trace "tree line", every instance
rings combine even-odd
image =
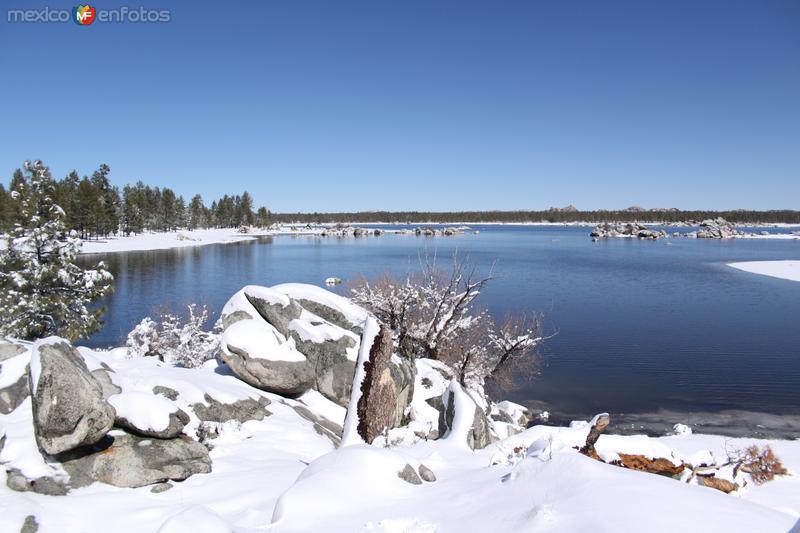
[[[720,217],[735,223],[800,223],[800,211],[792,210],[772,210],[768,211],[738,210],[717,211],[709,210],[617,210],[569,211],[552,209],[540,211],[470,211],[436,212],[406,211],[395,212],[383,211],[325,213],[272,213],[272,221],[284,223],[378,223],[383,222],[421,224],[430,223],[447,223],[462,222],[466,223],[515,222],[545,222],[558,223],[583,222],[688,222]]]
[[[270,212],[264,207],[255,209],[252,197],[247,191],[235,196],[226,195],[207,206],[199,194],[194,195],[189,202],[169,188],[152,187],[140,181],[133,185],[125,185],[121,190],[109,181],[110,166],[103,164],[89,176],[80,177],[74,170],[60,180],[52,180],[53,201],[65,211],[64,224],[67,231],[75,230],[81,238],[104,237],[120,233],[127,235],[149,231],[170,231],[179,228],[197,229],[214,227],[267,226],[272,222]],[[7,188],[0,182],[0,232],[10,233],[15,225],[24,221],[19,199],[26,197],[30,179],[26,180],[22,169],[16,169]]]

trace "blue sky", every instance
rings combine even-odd
[[[198,191],[206,200],[248,189],[258,203],[276,211],[539,209],[573,203],[581,209],[643,207],[800,209],[800,1],[543,2],[530,0],[496,2],[417,0],[225,2],[202,8],[198,2],[125,2],[130,6],[172,10],[167,24],[10,24],[5,9],[43,6],[71,8],[73,3],[5,1],[0,24],[0,118],[0,169],[6,180],[25,158],[43,158],[59,178],[73,168],[86,175],[103,162],[110,164],[115,184],[137,181],[171,187],[187,197]],[[105,1],[98,9],[122,5]]]

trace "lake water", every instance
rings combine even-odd
[[[635,424],[661,419],[698,422],[711,413],[722,413],[729,420],[748,420],[751,426],[784,424],[760,415],[748,418],[742,411],[787,415],[774,420],[790,420],[783,433],[799,436],[800,400],[800,283],[746,273],[725,266],[733,261],[800,259],[800,240],[703,240],[684,238],[654,241],[609,238],[593,244],[585,227],[521,226],[473,226],[481,233],[429,238],[400,235],[345,239],[297,236],[266,238],[257,241],[182,249],[108,254],[104,257],[116,279],[116,293],[107,300],[106,327],[85,344],[97,347],[120,345],[136,322],[165,308],[179,311],[186,302],[207,303],[216,316],[228,298],[244,285],[303,282],[321,285],[324,279],[333,275],[346,281],[362,273],[370,278],[388,270],[401,274],[418,266],[420,255],[433,254],[446,261],[457,249],[486,273],[493,263],[495,279],[481,296],[484,305],[499,315],[509,311],[545,311],[547,331],[557,333],[543,346],[544,364],[540,377],[511,395],[513,400],[550,410],[558,420],[583,417],[605,410]]]

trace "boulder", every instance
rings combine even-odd
[[[63,467],[70,477],[70,487],[75,488],[86,486],[96,481],[120,487],[137,487],[174,480],[183,480],[194,474],[211,472],[211,461],[206,447],[187,437],[168,439],[155,439],[141,437],[118,430],[107,436],[100,442],[92,446],[68,452],[59,456]]]
[[[221,358],[237,376],[255,387],[285,396],[297,396],[313,388],[338,405],[346,405],[350,394],[360,336],[353,332],[361,330],[353,323],[367,312],[345,299],[318,287],[299,284],[287,284],[270,288],[249,286],[236,293],[225,306],[222,314],[224,327]],[[290,294],[297,294],[304,298],[294,299]]]
[[[6,468],[6,485],[11,489],[20,492],[33,492],[46,495],[55,496],[65,495],[70,490],[64,480],[48,476],[37,477],[32,479],[26,478],[18,469],[12,468]]]
[[[222,423],[231,420],[235,420],[241,422],[245,422],[249,420],[262,420],[266,417],[272,414],[264,408],[270,404],[269,399],[261,397],[256,400],[251,398],[236,401],[232,403],[224,403],[219,401],[205,393],[204,397],[205,403],[196,403],[191,405],[191,408],[200,420],[204,422],[213,422]]]
[[[113,395],[121,393],[122,389],[113,383],[110,374],[115,373],[111,368],[104,364],[103,363],[103,368],[96,369],[90,372],[100,385],[103,393],[103,398],[106,400]]]
[[[34,515],[28,515],[23,522],[22,526],[19,533],[36,533],[39,529],[39,525]]]
[[[418,469],[419,475],[421,479],[427,482],[435,482],[437,478],[432,470],[423,464],[420,464]]]
[[[393,341],[391,331],[382,324],[370,350],[368,360],[364,363],[365,375],[361,385],[361,394],[358,400],[358,433],[368,444],[388,429],[400,426],[404,411],[410,400],[413,387],[414,376],[412,371],[405,369],[411,365],[403,365],[399,358],[393,359]]]
[[[263,319],[270,324],[285,337],[288,336],[290,322],[300,317],[302,309],[298,303],[292,300],[286,295],[266,287],[254,286],[247,286],[243,290],[245,296]]]
[[[438,433],[445,438],[454,440],[460,444],[465,445],[472,449],[481,449],[490,444],[491,440],[488,421],[485,413],[461,386],[454,379],[442,397],[442,408],[440,412]]]
[[[29,373],[32,393],[33,418],[36,439],[40,448],[48,454],[55,455],[82,446],[94,444],[101,440],[112,427],[115,419],[115,409],[105,401],[102,386],[90,372],[78,351],[65,340],[57,338],[48,338],[34,344]]]
[[[126,429],[138,435],[164,439],[176,437],[182,433],[183,429],[190,420],[188,415],[165,397],[141,392],[126,392],[111,396],[108,401],[114,407],[116,412],[115,425]]]
[[[414,469],[410,464],[406,464],[404,468],[397,474],[399,478],[409,483],[415,485],[419,485],[423,483],[420,477]]]
[[[282,395],[299,395],[315,385],[315,361],[310,360],[296,349],[294,339],[285,339],[273,326],[259,318],[236,321],[223,331],[221,358],[239,378],[255,387]]]
[[[0,345],[0,352],[3,358],[0,364],[0,413],[7,414],[11,412],[19,406],[30,394],[28,374],[28,368],[31,354],[24,347],[6,343]]]
[[[21,354],[25,353],[28,349],[26,346],[9,341],[5,340],[0,340],[0,363],[6,360]]]

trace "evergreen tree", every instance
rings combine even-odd
[[[262,206],[258,210],[255,217],[255,223],[260,227],[266,227],[270,225],[270,218],[271,214],[266,208]]]
[[[201,195],[197,194],[192,199],[189,205],[188,226],[189,229],[196,229],[199,227],[206,227],[207,223],[205,213],[205,207],[203,203]]]
[[[253,225],[255,219],[253,211],[253,202],[252,198],[246,190],[241,196],[240,205],[241,217],[239,221],[239,225]]]
[[[93,269],[83,269],[75,263],[81,245],[74,232],[66,234],[64,223],[64,211],[54,201],[55,184],[47,167],[38,161],[31,164],[26,162],[25,169],[27,174],[12,192],[13,201],[18,205],[22,218],[15,226],[0,257],[0,335],[30,340],[56,334],[73,341],[98,330],[103,309],[88,310],[88,306],[112,290],[113,277],[101,262]]]

